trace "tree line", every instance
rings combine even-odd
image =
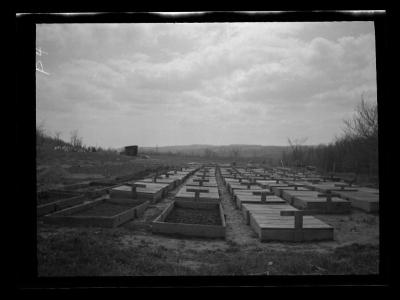
[[[378,181],[379,168],[378,143],[378,109],[376,104],[368,104],[363,98],[357,106],[352,118],[344,120],[344,124],[343,133],[333,141],[327,145],[311,146],[304,146],[305,139],[288,139],[289,147],[290,151],[285,151],[282,155],[282,160],[287,166],[298,167],[303,167],[309,165],[315,166],[319,171],[326,172],[334,172],[355,173],[356,176],[361,175],[367,175],[371,180]]]
[[[41,154],[47,150],[51,150],[67,152],[113,152],[117,153],[118,151],[114,149],[110,148],[106,149],[98,146],[91,146],[83,144],[83,138],[79,135],[79,131],[76,129],[70,132],[70,136],[69,141],[66,141],[61,138],[61,132],[57,131],[52,135],[45,129],[44,122],[40,122],[42,123],[36,125],[36,148],[37,154]]]

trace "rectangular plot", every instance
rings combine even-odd
[[[261,241],[302,241],[325,240],[333,240],[333,227],[311,216],[304,216],[303,219],[302,229],[295,229],[295,216],[282,216],[279,209],[273,209],[273,205],[269,205],[271,209],[256,213],[250,210],[249,213],[249,219],[250,225],[258,235]],[[289,206],[283,210],[294,210],[294,207]]]
[[[203,191],[199,193],[199,201],[202,202],[219,202],[220,200],[218,189],[210,187],[203,187],[187,186],[183,186],[179,192],[175,195],[175,199],[179,200],[190,201],[195,201],[195,192],[193,191],[187,191],[187,189],[192,190],[196,190]]]
[[[266,189],[249,189],[251,190],[245,189],[235,189],[231,195],[232,200],[236,201],[236,196],[239,195],[243,195],[256,196],[261,197],[262,192],[263,193],[266,193],[267,196],[272,196],[271,194],[272,192]]]
[[[186,191],[187,189],[192,190],[199,190],[203,193],[218,193],[218,189],[217,187],[199,186],[189,186],[185,184],[185,186],[184,184],[180,190],[180,191],[184,190]]]
[[[241,207],[243,216],[245,220],[246,224],[250,225],[250,212],[253,214],[258,214],[262,215],[266,212],[268,213],[271,209],[275,209],[279,211],[284,210],[296,210],[296,208],[286,204],[276,204],[271,207],[267,205],[263,204],[247,203],[243,203]]]
[[[293,191],[297,190],[300,191],[308,191],[310,190],[305,187],[299,187],[295,188],[294,186],[273,186],[271,190],[277,195],[277,196],[282,197],[282,192],[287,190],[289,191],[293,190]],[[295,183],[298,184],[300,183]]]
[[[137,181],[132,184],[146,185],[143,187],[136,187],[136,195],[139,197],[149,198],[153,202],[159,201],[168,190],[168,184],[157,184],[146,182],[139,182]],[[134,198],[132,191],[132,186],[128,185],[125,185],[111,189],[110,190],[110,198]]]
[[[292,205],[298,208],[303,209],[310,211],[314,211],[317,214],[346,214],[351,212],[351,204],[349,201],[336,197],[332,197],[330,203],[328,203],[326,198],[322,197],[317,198],[308,196],[295,196],[293,199]]]
[[[49,215],[44,216],[44,221],[47,223],[56,224],[64,226],[81,226],[110,227],[112,228],[117,226],[134,218],[141,216],[148,205],[150,201],[143,199],[138,200],[126,199],[101,199],[88,203],[79,205],[59,211]]]
[[[243,215],[246,221],[258,235],[261,241],[299,241],[322,240],[333,240],[333,227],[311,216],[303,216],[303,226],[301,230],[295,229],[294,216],[281,216],[281,210],[292,211],[297,211],[297,209],[287,204],[283,205],[277,204],[271,205],[242,204]]]
[[[282,193],[282,198],[289,202],[287,203],[291,203],[293,202],[293,198],[297,196],[306,196],[313,197],[317,198],[320,193],[316,191],[304,190],[304,191],[286,190],[282,190],[281,195]]]
[[[187,186],[192,186],[203,187],[201,186],[208,187],[212,187],[217,188],[218,186],[216,182],[205,182],[195,181],[190,179],[184,184]]]
[[[265,187],[269,184],[273,184],[276,183],[276,180],[265,180],[257,179],[256,182],[259,186],[266,188],[270,189],[268,188],[270,187]]]
[[[335,185],[339,183],[337,182],[321,182],[323,183],[313,184],[312,183],[305,185],[308,187],[313,190],[320,192],[325,192],[328,190],[336,191],[340,191],[341,189],[342,188]],[[354,187],[350,187],[346,188],[346,190],[357,191],[357,187],[355,185]]]
[[[79,194],[70,192],[58,191],[49,191],[47,192],[38,193],[37,202],[38,203],[36,211],[38,217],[42,216],[49,213],[60,210],[64,208],[76,205],[84,202],[85,198],[83,194]]]
[[[250,224],[250,212],[253,214],[260,214],[262,215],[269,212],[272,208],[278,211],[285,210],[298,210],[290,205],[284,204],[269,205],[261,204],[247,203],[243,203],[241,206],[242,213],[244,217],[246,224]]]
[[[235,195],[235,201],[236,205],[240,210],[244,203],[253,204],[283,204],[287,202],[283,199],[277,196],[266,196],[266,198],[265,202],[263,202],[260,194],[259,196],[251,195],[237,194],[239,195]]]
[[[264,189],[268,189],[272,190],[273,187],[286,187],[289,185],[281,182],[277,184],[276,180],[271,182],[265,181],[260,181],[258,180],[257,182],[260,187]]]
[[[336,191],[333,193],[351,202],[351,205],[356,208],[358,208],[370,213],[375,213],[379,212],[379,193],[373,194],[375,193],[357,192],[342,192]]]
[[[137,181],[138,183],[141,182],[149,184],[151,183],[156,184],[162,184],[167,186],[165,190],[170,190],[174,189],[176,185],[180,182],[178,179],[168,178],[157,178],[155,182],[154,183],[154,178],[147,178]]]
[[[259,186],[255,185],[250,185],[250,186],[242,184],[232,183],[227,185],[228,191],[232,194],[233,194],[235,190],[260,190],[263,189]]]
[[[181,201],[173,201],[163,212],[163,213],[152,222],[152,233],[173,234],[199,237],[214,238],[225,238],[225,229],[226,227],[224,214],[222,206],[220,203],[205,203]]]

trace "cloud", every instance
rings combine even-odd
[[[37,116],[48,119],[49,126],[57,130],[78,125],[86,134],[86,139],[92,142],[95,125],[102,134],[98,139],[107,146],[117,146],[130,136],[140,143],[156,144],[187,143],[259,143],[258,139],[266,140],[273,144],[285,144],[287,135],[295,135],[297,130],[312,135],[308,141],[327,142],[339,131],[342,118],[351,112],[363,93],[373,99],[376,95],[375,55],[373,25],[369,22],[327,23],[267,23],[149,24],[45,24],[37,25],[37,44],[50,54],[43,57],[44,68],[50,72],[51,76],[37,75]],[[114,130],[103,130],[105,126],[112,126]],[[260,132],[268,132],[267,138]],[[326,128],[319,130],[310,128]]]

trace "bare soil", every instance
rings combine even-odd
[[[205,210],[201,210],[189,208],[185,208],[175,207],[169,214],[165,220],[165,222],[176,223],[196,224],[207,225],[221,225],[222,223],[219,213],[219,210],[215,209]]]
[[[52,192],[45,191],[47,192],[41,192],[37,193],[37,205],[41,205],[53,202],[59,200],[66,199],[74,197],[78,195],[78,193],[70,193],[55,191],[50,191]]]
[[[127,204],[129,203],[120,204],[105,202],[100,204],[99,204],[90,208],[86,210],[80,211],[74,214],[74,216],[101,216],[108,217],[116,215],[125,211],[138,205],[139,204]]]

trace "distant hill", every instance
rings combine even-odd
[[[282,156],[282,152],[289,150],[288,146],[273,146],[251,145],[238,144],[217,146],[215,145],[207,145],[196,144],[192,145],[163,146],[159,147],[139,147],[139,152],[144,153],[153,153],[157,152],[160,153],[179,154],[184,155],[205,156],[216,157],[214,156],[225,157],[246,157],[248,158],[253,157],[271,159],[280,159]]]

